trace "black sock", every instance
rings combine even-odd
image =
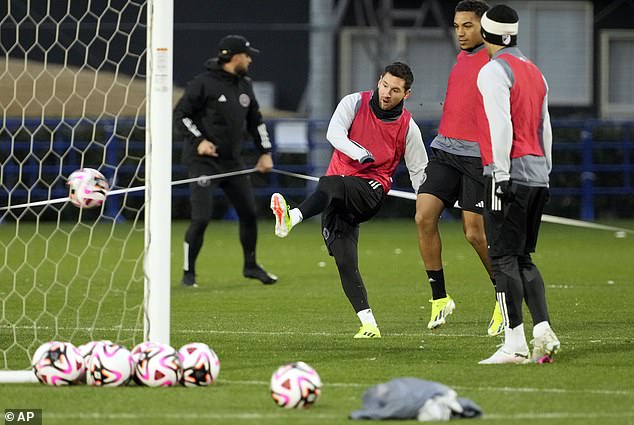
[[[435,300],[443,298],[447,296],[445,287],[444,274],[443,269],[435,271],[436,270],[428,270],[426,271],[432,291],[432,299]]]

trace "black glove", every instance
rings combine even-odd
[[[496,182],[495,189],[495,195],[501,200],[505,202],[511,202],[514,198],[515,195],[514,186],[509,179],[509,181]]]
[[[373,158],[372,154],[368,153],[367,155],[359,159],[359,162],[362,164],[370,163],[375,162],[374,157]]]

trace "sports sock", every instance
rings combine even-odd
[[[303,216],[301,212],[298,208],[294,208],[290,210],[289,211],[289,215],[291,223],[291,228],[302,221],[303,221]]]
[[[432,299],[435,300],[447,297],[445,286],[444,275],[443,269],[435,271],[436,270],[428,270],[426,271],[428,278],[432,291]]]
[[[544,334],[547,330],[551,328],[549,322],[545,321],[538,323],[534,325],[533,330],[533,338],[538,338],[544,335]]]
[[[357,312],[357,316],[358,316],[360,320],[362,325],[368,323],[374,326],[378,326],[372,312],[373,311],[369,308]]]
[[[522,323],[513,328],[505,327],[505,334],[504,347],[510,351],[519,351],[527,349],[527,343],[526,338],[524,332],[524,327]]]

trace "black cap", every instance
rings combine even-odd
[[[238,35],[227,35],[219,42],[218,47],[218,56],[228,58],[236,54],[242,53],[246,53],[252,56],[259,54],[259,50],[252,47],[247,39],[242,36]]]

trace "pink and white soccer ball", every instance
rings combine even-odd
[[[91,341],[85,344],[83,344],[77,347],[83,358],[85,366],[87,366],[89,360],[96,347],[105,344],[113,344],[113,342],[109,340],[99,340],[95,341]],[[85,373],[81,376],[79,381],[85,383],[86,379]]]
[[[86,365],[86,384],[94,386],[119,386],[127,384],[132,376],[134,368],[134,364],[132,356],[128,349],[120,345],[112,343],[96,343]]]
[[[107,197],[109,186],[108,182],[104,176],[97,170],[90,168],[83,168],[73,172],[69,177],[67,183],[69,187],[69,198],[72,204],[80,208],[91,208],[101,206]]]
[[[322,383],[320,378],[316,371],[306,363],[299,361],[300,362],[290,363],[282,366],[275,371],[271,378],[270,388],[272,397],[279,406],[286,408],[307,408],[314,404],[320,395]]]
[[[84,372],[84,362],[78,349],[72,343],[52,341],[41,345],[36,351],[33,357],[32,362],[34,372],[38,380],[43,383],[54,386],[69,385],[77,382],[80,377]]]
[[[137,378],[137,372],[136,367],[138,363],[142,353],[146,350],[156,345],[157,344],[153,342],[146,341],[138,344],[133,348],[131,352],[133,357],[134,367],[133,377],[133,381],[139,385],[145,385]]]
[[[135,380],[138,384],[152,387],[177,385],[180,381],[182,373],[182,366],[178,352],[172,347],[166,344],[156,343],[145,343],[135,354],[136,363],[135,366]]]
[[[181,382],[185,387],[207,386],[213,384],[217,379],[220,369],[220,363],[216,354],[207,344],[201,343],[189,343],[180,348],[179,354],[182,365],[182,373]]]

